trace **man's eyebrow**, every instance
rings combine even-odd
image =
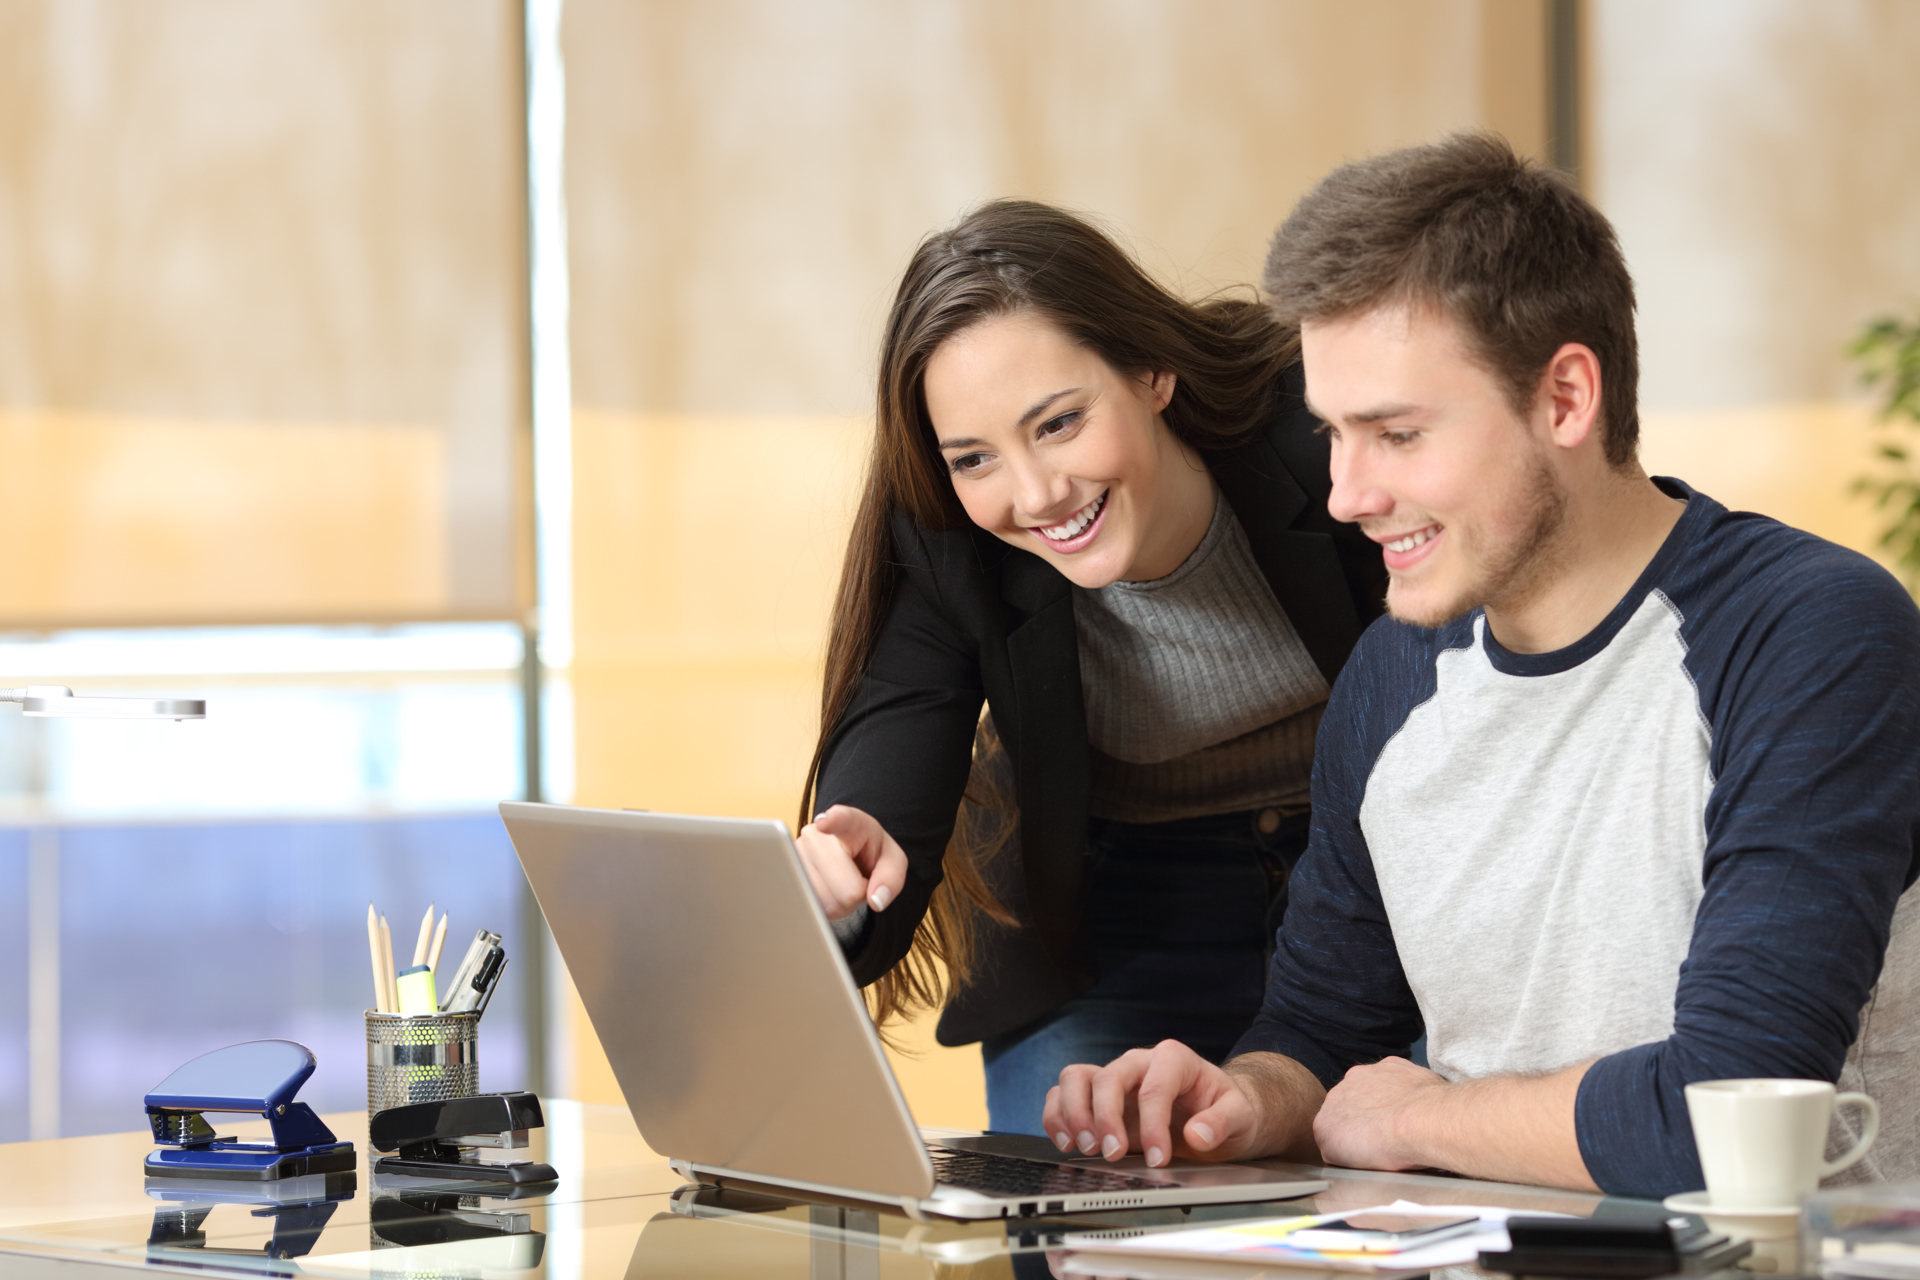
[[[1354,424],[1367,424],[1405,416],[1417,412],[1419,407],[1411,404],[1391,403],[1346,415],[1344,421]],[[1333,423],[1334,418],[1319,409],[1308,399],[1305,404],[1311,414],[1323,422]]]

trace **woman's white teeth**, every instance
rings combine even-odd
[[[1397,552],[1409,551],[1423,544],[1438,532],[1438,526],[1414,532],[1385,544],[1387,549]]]
[[[1099,513],[1107,496],[1103,493],[1100,497],[1067,521],[1059,525],[1039,528],[1039,532],[1049,540],[1060,541],[1069,540],[1083,531]]]

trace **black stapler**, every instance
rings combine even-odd
[[[545,1126],[538,1097],[531,1092],[515,1091],[411,1104],[379,1111],[369,1123],[369,1142],[378,1151],[399,1153],[381,1157],[374,1165],[375,1172],[433,1178],[530,1184],[556,1181],[558,1176],[552,1165],[528,1160],[501,1162],[480,1161],[474,1154],[478,1148],[525,1148],[528,1130]]]

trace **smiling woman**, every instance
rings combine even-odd
[[[1291,867],[1305,843],[1313,735],[1331,683],[1383,597],[1379,549],[1326,514],[1327,450],[1301,400],[1293,337],[1253,298],[1187,303],[1161,289],[1096,228],[1049,205],[992,202],[921,243],[898,289],[883,342],[874,448],[836,602],[819,740],[802,809],[801,857],[879,1018],[941,1005],[940,1042],[983,1044],[992,1127],[1038,1133],[1041,1107],[1061,1068],[1173,1036],[1223,1059],[1256,1010]]]

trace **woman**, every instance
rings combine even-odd
[[[875,445],[836,600],[822,715],[798,844],[810,879],[882,1024],[900,1012],[942,1005],[941,1044],[982,1042],[992,1128],[1033,1134],[1060,1068],[1175,1036],[1219,1061],[1257,1011],[1287,876],[1305,843],[1313,734],[1331,682],[1384,595],[1379,549],[1327,515],[1328,453],[1303,402],[1293,339],[1252,299],[1188,304],[1158,287],[1108,238],[1072,215],[1038,203],[1003,201],[986,205],[920,245],[893,300],[881,359]]]

